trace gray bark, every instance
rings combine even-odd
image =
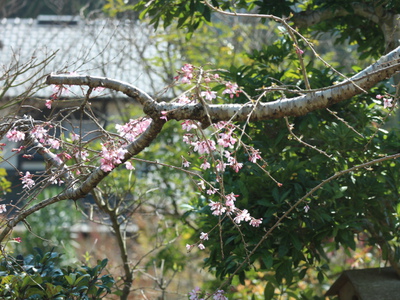
[[[154,120],[159,120],[162,115],[161,112],[166,110],[168,119],[181,120],[187,119],[200,121],[205,125],[209,125],[209,116],[213,123],[220,121],[226,121],[230,120],[235,121],[257,121],[281,118],[287,116],[299,116],[304,115],[314,110],[326,108],[332,105],[351,98],[356,95],[363,93],[383,80],[392,77],[396,72],[400,71],[400,47],[382,57],[375,63],[353,76],[335,85],[318,90],[302,91],[303,95],[292,98],[285,98],[270,102],[252,102],[245,104],[209,104],[205,110],[201,103],[193,104],[183,104],[175,103],[157,102],[144,92],[128,83],[124,83],[116,80],[98,77],[67,75],[49,75],[46,81],[48,84],[65,85],[85,85],[93,88],[100,86],[123,92],[127,95],[136,99],[143,105],[143,111]]]

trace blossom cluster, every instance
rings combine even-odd
[[[22,141],[25,140],[25,133],[17,130],[16,129],[12,129],[7,132],[6,137],[9,141],[16,142]]]
[[[114,169],[117,165],[121,164],[123,159],[124,159],[125,155],[128,151],[120,146],[121,145],[115,146],[114,144],[110,143],[103,143],[105,144],[101,144],[102,148],[101,153],[101,160],[100,158],[101,167],[99,168],[105,172],[109,172]]]
[[[179,82],[184,84],[188,84],[193,83],[194,79],[195,79],[197,74],[196,69],[193,65],[189,64],[185,64],[181,69],[177,71],[178,75],[174,79]],[[220,78],[218,74],[212,74],[206,73],[203,78],[203,82],[206,83],[205,90],[200,92],[201,97],[208,101],[212,101],[217,98],[217,92],[212,90],[208,84],[213,81],[219,81]],[[236,83],[227,82],[225,85],[225,89],[222,93],[223,95],[226,94],[231,98],[238,97],[241,92],[242,92],[239,87]],[[179,99],[179,103],[183,103],[184,100],[187,104],[189,102],[187,96]]]
[[[24,189],[28,189],[28,190],[32,188],[35,184],[35,181],[31,178],[33,178],[33,174],[32,174],[28,171],[24,174],[26,175],[21,174],[22,178],[20,180],[22,181],[23,187]]]
[[[101,144],[100,159],[100,167],[104,172],[108,172],[112,170],[118,165],[122,163],[127,152],[125,148],[128,142],[131,142],[144,132],[150,124],[151,120],[146,118],[142,118],[137,120],[131,120],[127,123],[123,125],[116,124],[116,129],[124,141],[115,142],[108,142]],[[20,142],[25,140],[28,133],[45,147],[49,147],[45,151],[52,149],[57,150],[68,145],[64,143],[59,139],[49,134],[49,128],[53,127],[47,123],[33,126],[30,130],[22,131],[16,127],[9,130],[6,134],[6,138],[12,142]],[[89,158],[89,152],[83,148],[72,146],[70,150],[72,155],[80,162],[86,162]],[[27,171],[25,174],[21,173],[21,179],[23,188],[29,190],[35,186],[34,175]],[[54,156],[55,162],[61,164],[73,157],[65,151],[59,153]],[[81,136],[71,131],[70,136],[72,143],[81,142]],[[48,178],[51,184],[63,184],[62,180],[58,179],[56,174]],[[125,163],[126,168],[130,170],[134,169],[131,162],[127,161]],[[27,148],[21,145],[19,148],[13,149],[13,151],[18,153]],[[32,159],[33,155],[24,153],[23,158]],[[79,173],[79,169],[75,172]]]
[[[130,121],[123,125],[117,124],[115,126],[118,133],[125,139],[129,142],[132,142],[141,134],[147,129],[151,122],[151,119],[145,118],[141,118],[139,119],[135,119],[137,120],[130,119]]]
[[[377,95],[376,98],[383,101],[383,104],[385,109],[390,108],[394,106],[393,101],[394,100],[390,97],[386,97],[382,95]]]
[[[209,169],[213,166],[217,173],[223,173],[227,167],[232,168],[237,174],[243,167],[243,163],[237,160],[236,155],[238,140],[235,133],[236,126],[229,122],[219,122],[214,125],[215,132],[212,138],[207,138],[201,131],[199,124],[192,120],[185,120],[181,123],[182,129],[186,132],[183,136],[183,141],[190,146],[192,152],[199,154],[201,160],[200,169],[205,170]],[[213,215],[220,216],[223,214],[227,214],[232,217],[235,223],[247,222],[254,227],[259,227],[262,222],[262,218],[258,219],[251,216],[248,210],[244,209],[242,210],[235,206],[235,199],[238,195],[231,194],[225,195],[220,195],[224,201],[210,201],[210,205]],[[194,66],[187,64],[178,71],[178,75],[175,79],[183,83],[192,83],[196,75]],[[209,102],[217,98],[217,93],[211,89],[207,84],[213,80],[220,78],[215,74],[213,79],[211,74],[205,74],[203,81],[206,85],[204,90],[199,95]],[[239,87],[236,83],[226,82],[222,95],[228,95],[231,99],[240,95],[241,91]],[[245,146],[248,154],[250,162],[255,163],[261,158],[260,151],[249,146]],[[218,189],[214,187],[206,189],[203,181],[200,181],[200,188],[206,191],[209,196],[217,193]],[[197,246],[201,251],[205,248],[203,241],[205,236],[202,234]],[[192,164],[186,158],[182,156],[182,166],[188,168]],[[189,252],[194,246],[187,244],[186,247]],[[190,101],[185,93],[184,98],[186,104]]]
[[[201,242],[197,245],[200,250],[204,250],[205,248],[205,247],[202,241],[208,240],[209,238],[208,233],[201,232],[200,237]],[[186,244],[186,247],[187,251],[190,251],[195,245]]]
[[[218,290],[213,294],[212,295],[202,292],[200,288],[198,286],[189,293],[189,300],[201,300],[210,299],[210,296],[212,296],[212,299],[215,300],[227,300],[229,299],[225,296],[224,295],[225,291],[223,290]]]
[[[183,140],[186,144],[190,145],[193,151],[201,155],[201,158],[203,162],[200,166],[201,169],[206,170],[211,168],[211,164],[207,161],[207,155],[213,154],[213,152],[218,151],[217,145],[222,147],[224,149],[223,154],[224,159],[217,159],[215,167],[218,172],[224,172],[227,166],[231,167],[236,173],[243,167],[243,163],[239,163],[234,155],[226,149],[232,149],[237,141],[234,135],[234,126],[225,122],[220,122],[214,126],[220,131],[217,135],[217,140],[216,142],[212,139],[199,138],[200,135],[193,133],[187,133],[183,135]],[[192,130],[196,130],[200,127],[193,121],[189,120],[185,120],[181,125],[184,130],[188,132]],[[261,157],[258,150],[254,150],[254,154],[251,158],[251,162],[255,162]],[[189,163],[184,164],[188,167]]]
[[[235,215],[233,219],[235,223],[240,224],[242,221],[249,222],[250,225],[254,227],[259,227],[262,222],[262,218],[257,219],[251,216],[247,209],[239,210],[235,205],[236,198],[240,196],[233,193],[231,193],[225,196],[225,203],[219,202],[215,202],[211,200],[209,205],[211,209],[213,215],[220,216],[225,213],[230,215],[234,214]]]
[[[202,162],[200,168],[204,170],[211,168],[211,163],[207,160],[206,155],[210,155],[215,151],[217,151],[217,146],[222,147],[223,151],[218,152],[223,153],[223,158],[214,159],[216,172],[224,172],[227,166],[231,167],[237,174],[243,166],[243,163],[238,162],[234,154],[230,151],[238,141],[234,134],[235,126],[226,122],[219,122],[214,126],[219,133],[217,135],[217,142],[211,139],[198,138],[203,135],[192,133],[186,133],[183,138],[184,142],[191,146],[193,151],[201,155]],[[225,196],[225,202],[215,202],[211,200],[209,205],[214,215],[219,216],[225,213],[234,214],[234,219],[235,223],[239,224],[243,221],[247,222],[254,227],[258,227],[262,223],[262,219],[254,219],[246,209],[242,210],[235,207],[235,198],[239,196],[232,193]],[[252,147],[248,147],[249,157],[249,161],[256,163],[261,157],[259,150]],[[181,124],[183,129],[188,132],[192,130],[196,130],[200,127],[196,123],[190,120],[186,120]],[[207,190],[207,194],[212,195],[216,193],[217,189],[215,188],[206,189],[204,183],[200,185],[202,190]],[[182,165],[185,167],[190,167],[190,162],[184,157]],[[204,246],[200,243],[199,247],[201,251]]]
[[[174,78],[175,80],[179,80],[180,78],[180,82],[186,84],[190,83],[194,76],[193,72],[194,70],[194,66],[190,64],[185,64],[178,72],[179,75]]]

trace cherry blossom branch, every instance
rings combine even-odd
[[[163,120],[158,120],[156,121],[152,121],[149,126],[139,137],[126,147],[127,152],[124,157],[121,162],[115,166],[122,164],[134,156],[138,154],[143,150],[148,147],[151,143],[157,136],[160,132],[163,126],[164,122]],[[110,172],[106,172],[101,169],[101,166],[96,169],[89,176],[79,187],[75,188],[69,189],[63,193],[69,199],[76,200],[85,196],[103,180]]]
[[[25,139],[25,143],[35,149],[43,158],[46,165],[46,171],[50,174],[57,170],[57,177],[63,178],[70,185],[74,179],[74,177],[70,171],[60,159],[58,156],[53,153],[41,143],[31,134],[27,132]]]
[[[69,199],[72,200],[77,200],[83,198],[91,192],[110,172],[106,172],[101,169],[101,167],[97,167],[79,186],[68,186],[63,192],[56,196],[42,201],[35,205],[27,209],[22,211],[17,215],[9,220],[8,220],[7,225],[0,234],[0,241],[2,241],[12,230],[18,223],[26,219],[31,214],[47,206],[60,201]],[[126,147],[127,151],[124,157],[119,164],[116,164],[115,167],[125,162],[142,151],[144,149],[150,145],[151,143],[157,136],[163,127],[164,121],[160,120],[152,121],[147,129],[135,140]],[[48,155],[48,154],[45,150],[43,154]],[[50,154],[49,159],[53,158]]]

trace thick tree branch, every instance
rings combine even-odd
[[[101,87],[105,87],[117,91],[119,91],[134,99],[139,101],[143,105],[149,103],[156,102],[148,94],[141,90],[131,85],[127,85],[127,84],[121,81],[113,79],[109,79],[104,77],[96,77],[77,75],[52,75],[47,76],[46,82],[47,84],[64,85],[84,85],[92,88]]]
[[[137,94],[141,95],[144,112],[155,120],[159,119],[162,111],[166,111],[168,119],[183,120],[188,119],[197,120],[205,124],[209,123],[207,113],[208,112],[212,122],[225,121],[256,121],[281,118],[287,116],[299,116],[304,115],[314,110],[326,108],[364,92],[383,80],[389,78],[400,70],[400,46],[396,49],[384,56],[375,63],[352,77],[336,85],[319,90],[309,91],[304,95],[287,99],[279,99],[275,101],[264,103],[259,102],[244,104],[224,104],[208,105],[206,112],[201,103],[195,104],[188,104],[170,103],[162,102],[158,103],[150,98],[148,95],[129,84],[109,79],[97,77],[66,75],[50,75],[47,79],[47,83],[60,84],[69,84],[88,85],[92,87],[101,86],[123,92],[128,95]]]

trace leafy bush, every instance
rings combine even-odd
[[[92,268],[85,266],[74,268],[70,266],[64,268],[58,266],[62,254],[51,252],[44,253],[40,249],[36,248],[37,253],[34,255],[28,255],[24,257],[20,255],[13,257],[9,255],[4,255],[0,261],[0,295],[1,299],[11,299],[15,300],[22,299],[26,300],[37,299],[103,299],[107,294],[111,292],[111,287],[114,283],[114,279],[109,275],[100,276],[107,264],[107,259],[98,262],[96,266]]]

